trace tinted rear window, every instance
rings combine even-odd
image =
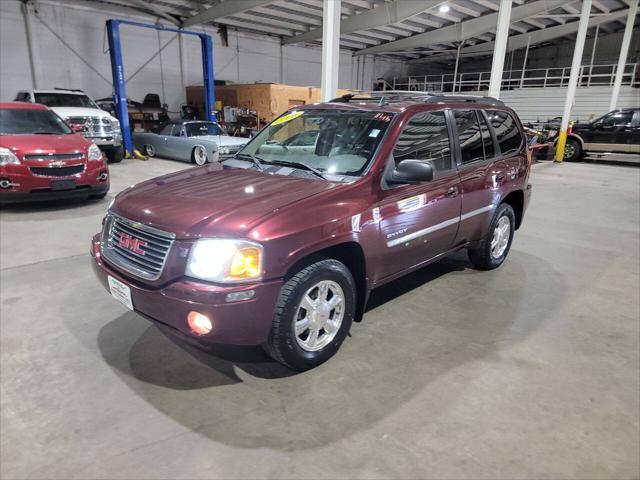
[[[490,121],[496,135],[502,155],[507,155],[518,152],[523,144],[522,136],[517,126],[515,119],[508,113],[500,111],[487,111]]]
[[[454,114],[462,157],[462,163],[465,164],[484,159],[483,145],[477,116],[475,110],[460,110],[454,112]]]

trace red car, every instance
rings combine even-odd
[[[198,167],[143,182],[119,194],[104,220],[102,232],[93,238],[91,251],[97,276],[115,298],[169,332],[194,343],[262,344],[276,360],[296,370],[309,369],[329,359],[338,349],[355,321],[361,321],[370,290],[461,249],[467,249],[472,263],[480,269],[498,268],[506,259],[516,230],[520,227],[530,196],[530,165],[523,128],[514,112],[495,99],[377,92],[368,96],[346,96],[329,103],[305,106],[285,113],[266,127],[235,156],[218,164]]]
[[[44,105],[17,102],[15,103],[0,103],[0,204],[77,197],[103,198],[109,190],[109,174],[106,160],[98,147],[73,130],[59,117]]]

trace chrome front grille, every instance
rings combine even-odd
[[[127,272],[138,277],[148,280],[155,280],[159,278],[175,238],[175,234],[167,232],[112,214],[108,214],[103,227],[101,246],[101,253],[107,261]]]
[[[108,118],[76,116],[66,118],[67,123],[71,125],[80,125],[84,128],[82,133],[86,136],[109,135],[114,135],[114,128],[112,122]]]

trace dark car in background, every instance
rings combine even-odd
[[[371,290],[460,249],[467,249],[472,263],[480,269],[495,269],[505,261],[530,199],[530,163],[523,128],[515,113],[495,99],[376,92],[342,97],[331,102],[292,109],[273,121],[231,159],[145,181],[120,193],[106,215],[101,232],[93,237],[91,250],[97,277],[116,299],[157,324],[163,330],[195,344],[220,343],[263,346],[272,357],[297,371],[311,368],[334,356],[355,321],[361,320]]]
[[[35,201],[74,197],[82,197],[103,198],[109,190],[109,173],[106,158],[96,145],[74,131],[55,113],[44,105],[17,102],[0,104],[0,204],[28,201]]]
[[[567,139],[564,158],[568,161],[576,161],[583,157],[591,159],[632,162],[640,164],[640,108],[628,108],[612,111],[588,123],[577,123],[572,126],[572,130]]]

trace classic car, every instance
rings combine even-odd
[[[248,138],[234,137],[225,134],[217,123],[205,121],[169,122],[160,127],[157,133],[133,133],[133,139],[134,147],[150,157],[156,156],[195,163],[200,165],[233,155],[239,151],[249,140]]]

